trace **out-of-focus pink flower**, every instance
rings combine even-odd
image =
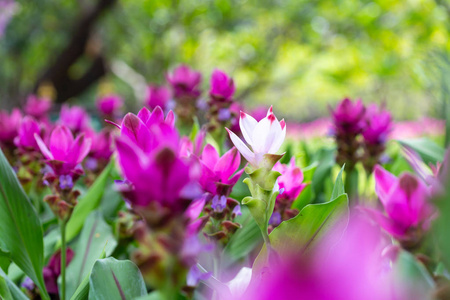
[[[18,130],[22,121],[22,114],[19,109],[13,109],[10,115],[7,111],[0,110],[0,142],[7,144],[12,144],[14,140],[18,133]]]
[[[251,116],[243,112],[240,115],[240,126],[243,136],[246,141],[252,148],[251,151],[238,136],[227,128],[226,128],[233,143],[240,152],[252,166],[259,167],[263,159],[265,154],[275,154],[279,149],[284,141],[286,134],[286,128],[284,119],[280,121],[274,115],[271,107],[268,111],[266,117],[258,122]]]
[[[56,175],[70,175],[83,160],[89,152],[91,144],[91,140],[85,137],[84,133],[78,135],[75,140],[69,128],[63,125],[58,125],[52,132],[51,134],[48,148],[40,136],[36,133],[34,136],[39,147],[44,157],[48,160],[48,164],[53,170]]]
[[[364,126],[362,133],[365,141],[369,144],[380,144],[384,143],[387,139],[389,134],[392,129],[392,125],[391,114],[386,110],[379,108],[376,104],[372,104],[368,106],[365,119],[366,123]]]
[[[430,192],[425,183],[413,175],[408,173],[403,173],[398,178],[380,166],[376,164],[374,172],[376,184],[375,190],[379,198],[385,209],[386,215],[376,210],[367,209],[380,225],[384,229],[396,238],[400,240],[410,239],[411,235],[415,236],[414,232],[418,229],[421,231],[429,228],[434,211],[433,207],[429,201],[430,196]]]
[[[123,99],[119,96],[115,94],[111,94],[104,96],[97,99],[96,104],[98,111],[102,113],[103,115],[108,116],[113,116],[119,113],[123,105]]]
[[[40,98],[35,95],[29,95],[27,99],[27,101],[24,108],[24,112],[29,115],[37,119],[37,120],[41,120],[46,118],[48,113],[52,106],[52,102],[50,99],[44,98]]]
[[[235,91],[235,87],[233,79],[224,72],[220,70],[216,69],[213,73],[211,79],[211,84],[210,95],[213,97],[222,99],[228,101],[233,97]]]
[[[51,257],[47,266],[43,268],[43,272],[45,285],[47,290],[50,294],[58,294],[58,287],[57,280],[61,273],[61,252],[59,251]],[[73,258],[74,254],[73,250],[71,248],[67,248],[66,253],[66,266],[68,266]]]
[[[109,160],[114,151],[114,140],[112,132],[105,129],[99,132],[96,132],[92,130],[85,130],[84,132],[86,137],[91,139],[92,142],[89,154],[89,157],[96,159],[101,159],[107,161]]]
[[[302,183],[304,178],[303,173],[301,169],[295,165],[295,159],[293,156],[290,161],[289,165],[285,165],[278,162],[275,164],[273,170],[281,173],[281,175],[278,179],[278,183],[279,187],[283,192],[278,195],[277,199],[295,200],[300,194],[307,185],[308,184]]]
[[[240,155],[236,148],[232,148],[221,157],[219,155],[215,148],[209,144],[207,144],[203,151],[200,161],[202,168],[202,176],[200,179],[200,183],[204,191],[216,195],[223,195],[228,196],[232,188],[236,183],[238,181],[244,170],[238,170],[240,163]]]
[[[250,111],[250,115],[252,115],[256,121],[260,121],[266,116],[268,108],[265,106],[259,106]]]
[[[194,142],[192,142],[189,138],[184,136],[181,139],[180,144],[180,156],[183,157],[189,157],[192,155],[199,157],[201,154],[203,150],[204,140],[205,142],[206,131],[202,129],[199,132],[195,138]]]
[[[90,118],[88,114],[82,107],[78,106],[74,106],[70,107],[67,105],[63,105],[61,109],[60,116],[60,121],[59,119],[60,124],[66,126],[75,133],[78,133],[90,127]]]
[[[334,111],[332,111],[332,115],[335,128],[338,132],[353,134],[359,134],[363,128],[364,124],[364,118],[366,109],[360,99],[353,103],[348,97],[339,103]]]
[[[185,65],[181,65],[174,69],[172,73],[167,74],[166,78],[172,87],[174,94],[175,98],[190,97],[197,98],[201,93],[199,88],[202,78],[201,73],[194,70]]]
[[[18,132],[18,136],[14,140],[15,145],[20,148],[25,149],[39,150],[36,140],[34,136],[35,134],[40,135],[41,133],[41,129],[39,124],[36,120],[29,116],[25,116],[20,126]]]
[[[247,291],[242,297],[235,297],[234,299],[288,300],[301,299],[328,300],[357,300],[361,299],[374,300],[406,300],[402,293],[402,287],[396,284],[393,279],[394,273],[390,270],[382,270],[383,260],[381,252],[385,245],[379,230],[362,219],[358,220],[353,219],[341,240],[338,232],[332,233],[318,245],[318,249],[309,256],[280,254],[278,263],[269,265],[262,275],[253,273],[253,278]],[[339,240],[338,245],[330,245],[330,241],[335,242]],[[243,279],[248,283],[248,278]],[[243,291],[238,291],[237,296]]]
[[[147,88],[147,95],[145,100],[145,104],[152,110],[159,106],[160,107],[164,110],[167,108],[168,101],[169,101],[171,97],[171,93],[169,89],[165,86],[161,86],[149,85]]]

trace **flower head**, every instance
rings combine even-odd
[[[18,132],[18,136],[14,140],[15,145],[20,148],[24,149],[28,149],[39,150],[36,140],[34,136],[35,134],[40,135],[41,131],[40,125],[36,120],[29,116],[26,116],[23,120],[20,126]]]
[[[171,97],[171,93],[169,89],[167,87],[163,86],[158,86],[150,85],[147,89],[147,95],[145,100],[145,104],[151,109],[154,109],[159,106],[163,109],[163,110],[167,108],[167,105]]]
[[[226,73],[220,70],[216,69],[213,73],[211,79],[211,85],[210,94],[212,97],[219,98],[225,100],[231,100],[235,91],[235,87],[233,79],[229,77]]]
[[[24,108],[24,112],[28,115],[32,116],[38,120],[44,119],[52,106],[52,102],[50,99],[44,98],[40,98],[35,95],[29,95],[27,99],[27,101]]]
[[[424,230],[428,229],[434,210],[430,202],[430,192],[425,183],[412,174],[406,173],[401,174],[398,178],[377,164],[374,171],[376,184],[376,192],[385,209],[386,215],[374,210],[369,210],[376,220],[384,229],[395,237],[401,240],[410,239],[409,235],[414,233],[415,229]]]
[[[368,106],[366,114],[366,124],[362,132],[365,141],[369,144],[379,144],[385,142],[389,133],[392,129],[392,123],[391,114],[387,110],[381,109],[375,104],[373,104]]]
[[[275,154],[281,146],[286,136],[286,126],[284,120],[278,121],[278,120],[273,113],[271,106],[265,118],[258,122],[251,116],[241,111],[239,124],[245,141],[251,146],[252,150],[251,151],[238,136],[227,128],[227,130],[233,143],[239,151],[253,167],[259,167],[263,160],[265,154]]]
[[[19,109],[14,109],[10,114],[4,110],[0,110],[0,142],[7,144],[11,144],[18,133],[18,129],[20,126],[22,119],[22,114]]]
[[[201,73],[194,70],[185,65],[181,65],[174,69],[172,73],[167,74],[167,79],[174,91],[174,95],[176,98],[189,97],[197,98],[200,94],[199,84],[200,85],[202,78]]]
[[[36,133],[34,136],[39,147],[44,157],[48,160],[48,164],[56,175],[69,175],[74,171],[78,164],[80,164],[89,152],[92,141],[83,134],[78,135],[74,140],[72,133],[68,127],[59,124],[52,132],[51,134],[48,148],[40,136]]]
[[[103,97],[97,99],[96,104],[98,111],[100,111],[103,115],[110,116],[117,114],[119,112],[123,105],[123,99],[119,96],[114,94],[110,94]]]
[[[289,165],[285,165],[278,162],[275,164],[273,170],[277,171],[281,173],[281,175],[278,179],[278,183],[280,190],[284,191],[278,195],[277,199],[295,200],[300,194],[307,185],[308,184],[302,183],[304,178],[303,173],[301,169],[295,165],[295,159],[296,158],[292,157]]]
[[[334,111],[332,111],[333,122],[338,133],[342,132],[343,133],[355,134],[360,133],[364,125],[365,107],[360,99],[353,103],[350,99],[346,98],[340,102]]]
[[[61,109],[60,116],[60,124],[66,126],[75,133],[78,133],[90,127],[90,118],[88,114],[82,107],[78,106],[74,106],[70,107],[67,105],[63,105]]]

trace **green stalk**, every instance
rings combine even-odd
[[[61,241],[61,300],[65,300],[66,292],[66,229],[67,221],[63,220],[60,221]]]

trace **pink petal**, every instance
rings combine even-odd
[[[212,145],[208,144],[207,144],[204,149],[203,151],[202,158],[201,156],[202,161],[210,170],[214,170],[216,165],[219,160],[219,155],[215,148]]]
[[[63,125],[61,126],[57,126],[53,131],[50,138],[50,150],[55,160],[65,161],[71,146],[73,142],[73,136],[69,128]]]
[[[167,115],[165,121],[165,123],[172,127],[176,126],[175,125],[175,118],[174,114],[172,110],[170,110]]]
[[[374,169],[375,183],[376,183],[375,188],[376,193],[383,204],[386,208],[387,201],[387,197],[391,188],[398,180],[394,175],[387,171],[382,167],[380,165],[376,165]]]
[[[34,136],[39,148],[44,156],[46,158],[50,160],[54,160],[54,158],[52,154],[47,147],[39,135],[35,133]]]
[[[151,112],[145,107],[144,107],[139,111],[137,116],[142,120],[144,124],[148,124],[147,123],[151,115]]]
[[[164,121],[164,113],[160,106],[157,106],[152,112],[150,117],[146,123],[145,121],[146,126],[149,128],[153,125],[163,123]]]
[[[86,157],[90,150],[92,140],[89,138],[85,138],[85,134],[80,134],[75,140],[68,155],[68,161],[73,162],[75,165],[81,163],[85,157]]]
[[[406,232],[406,228],[398,225],[393,222],[393,221],[377,210],[369,208],[363,208],[363,210],[367,212],[382,228],[395,237],[400,237],[400,238],[404,236]]]
[[[223,181],[227,181],[234,172],[239,168],[240,162],[240,155],[236,148],[234,147],[228,151],[219,159],[214,168],[214,171],[219,178]]]
[[[153,139],[151,135],[149,130],[142,120],[132,113],[128,113],[123,120],[121,131],[121,135],[127,136],[130,140],[134,142],[144,151],[151,151],[151,146]]]

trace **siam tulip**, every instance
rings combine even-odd
[[[284,119],[279,122],[273,113],[272,107],[270,107],[265,118],[258,122],[251,116],[241,111],[239,124],[244,138],[252,150],[234,133],[227,128],[231,140],[235,146],[251,165],[256,168],[261,167],[264,161],[265,154],[275,154],[281,146],[286,136],[286,127]]]
[[[59,119],[60,124],[68,127],[73,133],[77,133],[81,132],[86,129],[90,128],[90,118],[88,114],[82,107],[78,106],[74,106],[70,107],[67,105],[63,105],[61,109],[60,116],[60,121]]]
[[[171,97],[171,93],[170,91],[167,87],[163,86],[148,85],[147,90],[147,95],[145,100],[145,104],[152,110],[159,106],[160,107],[164,110],[167,109]]]
[[[46,98],[40,98],[35,95],[29,95],[27,99],[27,101],[24,108],[24,111],[26,114],[31,116],[38,120],[45,120],[47,119],[47,115],[50,110],[52,106],[52,102],[50,99]]]
[[[61,273],[61,252],[59,251],[52,255],[46,267],[43,268],[44,279],[47,291],[51,294],[58,295],[58,287],[57,280]],[[74,251],[71,248],[67,248],[66,253],[66,266],[69,265],[74,255]]]
[[[18,129],[22,121],[22,114],[19,109],[13,109],[10,114],[6,111],[0,109],[0,145],[5,146],[12,146],[14,139],[18,133]]]
[[[182,137],[180,141],[180,153],[179,153],[181,157],[189,158],[193,155],[197,157],[200,157],[203,150],[205,138],[206,138],[206,131],[202,128],[197,134],[193,142],[191,139],[185,136]]]
[[[25,118],[23,119],[18,131],[18,136],[14,140],[14,144],[19,148],[23,150],[35,150],[39,151],[39,148],[35,138],[35,134],[39,136],[41,135],[41,129],[39,124],[33,117],[29,116],[25,116]]]
[[[364,127],[364,118],[366,110],[360,98],[357,102],[353,102],[348,98],[346,98],[340,102],[334,111],[332,111],[332,116],[337,135],[342,134],[357,134],[361,132]]]
[[[208,143],[204,149],[200,161],[202,169],[202,176],[200,179],[200,184],[205,192],[209,192],[213,195],[223,195],[227,196],[230,194],[231,190],[236,183],[238,181],[244,170],[237,171],[240,165],[240,155],[236,148],[232,148],[221,157],[219,155],[216,149]]]
[[[167,74],[166,78],[172,87],[174,94],[175,98],[186,98],[184,97],[192,98],[196,98],[200,96],[200,91],[199,86],[201,82],[202,78],[201,73],[194,70],[190,68],[186,65],[180,65],[174,69],[172,73]]]
[[[224,72],[220,70],[216,69],[213,73],[211,79],[211,87],[209,92],[211,97],[220,101],[230,101],[235,93],[235,85],[233,79]]]
[[[117,115],[120,111],[123,105],[123,99],[119,96],[115,94],[111,94],[103,96],[97,99],[96,104],[97,109],[102,115],[110,117]]]
[[[376,185],[375,190],[384,208],[386,215],[374,209],[366,209],[380,225],[385,230],[401,242],[404,247],[409,248],[417,246],[423,235],[423,233],[429,229],[430,223],[434,216],[435,210],[430,202],[430,191],[424,182],[413,175],[408,173],[403,173],[398,178],[377,164],[374,172]]]

